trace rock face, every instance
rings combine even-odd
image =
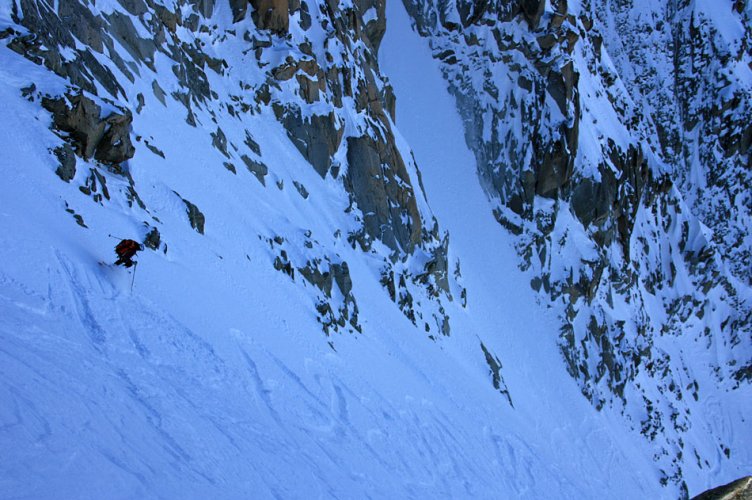
[[[748,284],[752,284],[752,240],[744,222],[752,214],[750,141],[752,130],[748,117],[752,114],[752,85],[731,68],[749,68],[752,51],[749,46],[751,18],[749,9],[738,9],[734,15],[731,5],[718,8],[730,14],[735,35],[727,35],[714,19],[715,13],[692,8],[691,2],[684,0],[643,6],[636,12],[623,2],[596,9],[604,26],[624,37],[632,37],[635,32],[648,34],[633,38],[633,44],[622,47],[607,38],[604,42],[634,98],[645,104],[644,112],[653,116],[655,127],[654,152],[675,171],[676,182],[693,212],[713,230],[713,242],[722,250],[734,275]],[[673,85],[665,85],[667,77],[674,81]],[[628,66],[636,67],[639,71],[627,71]],[[661,19],[658,24],[647,19]]]
[[[98,160],[108,164],[118,164],[126,161],[133,157],[135,149],[130,139],[130,125],[132,121],[132,117],[128,111],[124,114],[112,113],[105,119],[100,118],[101,108],[94,101],[81,94],[57,98],[43,98],[42,105],[52,113],[54,127],[62,132],[68,133],[78,155],[85,159],[94,157]]]
[[[252,16],[256,26],[260,29],[268,29],[274,33],[279,34],[285,34],[288,30],[289,25],[288,6],[287,0],[250,0],[254,10]]]
[[[409,180],[404,164],[392,143],[378,142],[367,136],[347,139],[347,156],[349,167],[346,184],[353,195],[353,199],[364,215],[365,231],[375,239],[381,240],[389,247],[410,252],[420,243],[421,231],[420,218],[412,191],[405,188]],[[399,200],[400,204],[394,205],[390,200]],[[391,165],[392,169],[386,169],[383,165]]]
[[[475,154],[478,173],[502,228],[516,235],[521,267],[533,273],[531,284],[561,315],[560,347],[571,373],[595,408],[640,406],[644,413],[632,425],[663,450],[658,459],[666,482],[682,488],[682,457],[692,419],[686,397],[699,398],[693,384],[682,383],[687,367],[666,351],[666,338],[680,351],[686,339],[730,349],[729,359],[712,361],[717,382],[732,389],[744,378],[752,353],[741,345],[750,338],[749,229],[752,185],[748,136],[752,82],[746,75],[752,61],[749,8],[735,11],[730,32],[721,34],[712,14],[687,1],[646,3],[589,0],[570,10],[567,1],[517,1],[451,2],[404,0],[419,33],[427,38],[465,123],[465,141]],[[719,326],[709,317],[718,300],[725,304]],[[713,228],[712,238],[700,228],[705,224]]]
[[[692,500],[752,500],[752,477],[747,476],[726,485],[711,489],[692,498]]]
[[[295,90],[302,100],[298,103],[282,102],[280,94],[270,87],[272,105],[277,116],[294,144],[322,178],[344,174],[343,182],[355,207],[362,213],[363,233],[367,239],[357,236],[358,241],[368,246],[367,240],[380,240],[394,251],[410,253],[422,240],[424,222],[417,208],[415,190],[401,153],[395,146],[389,118],[384,111],[394,104],[389,101],[391,91],[380,75],[376,64],[377,50],[385,29],[384,2],[363,1],[352,8],[343,8],[332,2],[325,2],[326,22],[336,26],[335,37],[326,39],[323,47],[329,55],[325,61],[313,59],[310,55],[310,40],[304,40],[298,45],[304,48],[302,55],[290,55],[284,59],[284,63],[273,68],[271,73],[277,85]],[[351,118],[343,103],[346,98],[353,98],[358,116],[360,133],[345,137],[345,129]],[[364,43],[367,51],[352,53],[342,45],[351,36]],[[304,112],[308,104],[326,104],[327,114]],[[353,59],[354,64],[337,64],[330,61]],[[360,16],[368,11],[376,13],[365,22]],[[260,51],[257,56],[263,61],[264,54]]]
[[[85,159],[91,158],[104,134],[105,124],[100,118],[101,108],[85,96],[72,96],[70,100],[72,107],[68,107],[65,98],[51,99],[45,99],[42,103],[45,108],[52,113],[55,127],[64,132],[68,132],[77,147],[77,153]]]
[[[326,115],[312,115],[306,119],[303,118],[299,109],[289,110],[278,109],[278,113],[293,143],[303,155],[308,160],[319,175],[323,178],[328,174],[333,161],[333,157],[341,145],[344,129],[333,112]]]
[[[133,117],[129,114],[122,115],[114,114],[108,117],[105,122],[107,128],[100,142],[97,147],[95,154],[96,159],[108,164],[118,164],[124,162],[133,157],[135,149],[130,139],[130,127]]]

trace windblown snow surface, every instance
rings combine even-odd
[[[330,180],[322,180],[290,144],[274,116],[262,113],[253,118],[254,137],[265,153],[272,179],[266,189],[250,174],[235,176],[221,167],[222,158],[200,132],[185,123],[183,108],[168,99],[166,110],[148,91],[145,109],[134,124],[134,133],[158,143],[167,162],[140,146],[129,165],[142,197],[158,219],[168,252],[141,252],[137,272],[100,264],[114,260],[114,237],[137,237],[144,230],[130,205],[113,201],[104,209],[55,176],[56,161],[47,152],[61,141],[49,132],[49,115],[20,94],[32,80],[43,91],[62,93],[63,81],[8,50],[0,53],[0,100],[4,108],[0,140],[0,498],[641,498],[676,497],[677,490],[661,487],[650,444],[614,410],[595,411],[567,372],[556,342],[556,318],[536,302],[528,275],[518,270],[510,236],[498,228],[476,176],[473,156],[464,145],[462,124],[426,43],[414,34],[402,6],[389,1],[389,28],[381,50],[382,71],[391,78],[397,97],[398,143],[407,158],[412,147],[431,210],[450,235],[452,258],[460,260],[468,307],[451,302],[452,335],[432,340],[415,328],[386,296],[368,256],[332,235],[352,222],[343,214],[348,202]],[[312,308],[314,292],[298,285],[269,265],[270,249],[265,238],[284,232],[293,246],[303,246],[305,227],[326,246],[348,257],[363,333],[324,335]],[[731,462],[718,455],[711,468],[685,477],[691,494],[751,471],[749,401],[708,390],[696,407],[695,444],[711,457],[718,444],[706,435],[720,435],[736,454]],[[488,365],[479,348],[480,338],[502,361],[509,400],[491,385]],[[185,207],[173,190],[200,206],[207,218],[206,235],[198,235],[186,222]],[[303,182],[311,195],[306,200],[290,187],[293,178]],[[87,228],[79,226],[66,208],[81,216]],[[0,16],[8,17],[8,2],[1,2]],[[111,177],[107,186],[118,189],[118,178]]]

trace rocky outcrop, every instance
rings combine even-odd
[[[358,307],[352,292],[352,283],[347,262],[332,263],[327,259],[323,261],[318,258],[307,262],[305,266],[297,269],[304,279],[322,291],[327,300],[321,300],[315,305],[319,315],[319,320],[326,335],[344,328],[348,325],[357,332],[361,332],[361,327],[358,321]],[[333,293],[335,284],[339,294]]]
[[[511,407],[514,407],[509,391],[505,383],[501,372],[502,368],[501,361],[489,351],[487,347],[481,342],[480,346],[490,370],[490,374],[492,377],[492,383],[495,389],[505,396]]]
[[[52,115],[54,127],[60,131],[69,133],[76,148],[76,153],[84,159],[91,158],[104,134],[106,124],[100,118],[101,108],[90,99],[82,95],[75,95],[68,98],[43,98],[42,104]],[[71,107],[67,106],[70,101]]]
[[[205,217],[204,215],[196,205],[185,199],[181,197],[181,199],[185,205],[186,209],[186,213],[188,217],[191,227],[195,230],[200,234],[204,235]]]
[[[420,241],[421,233],[421,222],[414,196],[409,186],[409,179],[403,162],[393,143],[379,142],[368,136],[347,139],[347,152],[348,168],[346,184],[354,202],[363,214],[365,232],[371,237],[380,240],[390,247],[410,253]],[[384,168],[385,164],[392,168]]]
[[[95,159],[107,164],[118,164],[126,161],[134,156],[135,150],[130,138],[130,133],[132,118],[129,112],[123,115],[113,113],[105,119],[106,130],[95,151]]]
[[[252,15],[254,22],[259,29],[269,30],[276,34],[283,35],[289,30],[288,0],[249,0],[254,9]]]
[[[76,173],[76,162],[74,150],[67,144],[63,144],[53,151],[60,163],[59,167],[56,169],[56,173],[64,182],[70,182],[74,177]]]
[[[374,53],[377,53],[382,39],[386,30],[386,0],[359,0],[356,2],[359,12],[361,12],[364,27],[362,33],[367,44],[370,46]]]
[[[156,250],[160,247],[161,241],[161,236],[159,231],[156,227],[152,227],[146,235],[143,241],[144,246],[152,250]]]
[[[93,157],[98,160],[111,165],[122,163],[133,157],[135,150],[130,138],[130,125],[133,117],[126,110],[123,114],[112,113],[105,119],[100,118],[101,108],[94,101],[82,94],[75,94],[63,97],[53,98],[46,97],[42,99],[42,105],[52,113],[53,125],[56,130],[66,133],[75,149],[76,154],[85,159]]]
[[[330,255],[313,258],[307,258],[300,254],[300,250],[292,247],[287,239],[279,236],[267,239],[274,256],[273,267],[295,281],[298,276],[303,278],[304,282],[316,288],[319,293],[314,305],[318,319],[324,333],[328,336],[334,333],[361,333],[361,328],[358,316],[359,312],[357,302],[353,292],[352,280],[347,262],[338,260],[338,256]],[[306,238],[305,246],[310,249],[321,250],[314,240]]]
[[[259,181],[264,187],[266,185],[265,178],[268,173],[268,167],[264,164],[258,161],[252,159],[246,155],[241,155],[241,159],[246,166],[249,172],[253,174]]]
[[[692,500],[752,500],[752,477],[748,476],[725,485],[704,492],[692,498]]]
[[[447,303],[455,300],[451,290],[453,283],[459,290],[461,307],[466,307],[466,291],[460,284],[459,261],[452,263],[454,270],[450,273],[450,261],[448,257],[449,237],[447,233],[440,235],[438,225],[434,222],[432,230],[422,234],[423,242],[416,255],[388,261],[381,270],[381,284],[405,316],[416,326],[421,326],[430,339],[436,340],[437,335],[446,336],[451,335],[451,322],[446,310]],[[424,296],[427,300],[428,304],[421,304]],[[418,260],[420,265],[413,264],[412,259]]]
[[[268,101],[296,147],[322,178],[340,178],[351,199],[354,216],[359,217],[362,229],[353,233],[352,238],[364,249],[370,249],[372,240],[380,240],[395,252],[409,254],[422,243],[423,219],[417,207],[415,190],[401,153],[395,146],[388,111],[393,115],[394,101],[390,88],[379,74],[376,53],[385,29],[385,4],[381,1],[363,0],[348,8],[331,2],[324,3],[325,15],[321,25],[308,28],[312,32],[332,24],[336,28],[326,37],[322,48],[328,54],[325,59],[315,58],[312,38],[297,39],[290,43],[290,54],[270,68],[268,92],[262,99]],[[258,43],[256,58],[265,61],[267,45]],[[351,98],[355,106],[355,116],[346,109],[346,98]],[[363,43],[364,50],[354,51],[349,47],[355,41]],[[287,96],[292,92],[299,98],[291,103]]]
[[[749,41],[752,36],[749,9],[732,12],[732,6],[717,7],[729,13],[729,27],[737,25],[732,34],[720,32],[713,14],[684,1],[640,5],[637,11],[628,4],[596,2],[597,22],[631,42],[624,47],[613,38],[603,41],[634,101],[645,103],[656,131],[646,135],[659,159],[673,170],[673,178],[693,210],[714,233],[714,243],[723,249],[728,263],[736,277],[752,285],[752,270],[748,264],[752,255],[752,242],[744,223],[752,214],[752,175],[749,166],[752,159],[749,149],[750,126],[748,118],[752,112],[752,84],[730,68],[752,64],[752,51]]]
[[[300,108],[295,107],[286,109],[279,106],[274,109],[285,127],[292,142],[301,153],[311,164],[318,174],[323,178],[329,173],[333,163],[333,156],[340,146],[344,132],[343,128],[334,112],[324,115],[312,115],[306,118],[303,117]],[[338,169],[331,173],[335,178],[338,173]]]

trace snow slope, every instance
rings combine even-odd
[[[230,174],[207,134],[214,131],[207,109],[195,110],[199,128],[185,122],[185,110],[173,99],[162,106],[149,91],[151,81],[137,79],[127,89],[132,101],[139,90],[146,96],[145,110],[134,119],[134,134],[159,146],[167,160],[140,146],[128,167],[148,211],[126,202],[127,183],[103,170],[113,199],[101,204],[55,176],[56,159],[48,152],[62,142],[50,130],[50,116],[20,92],[33,81],[40,92],[61,93],[67,83],[7,49],[0,52],[0,100],[6,110],[0,133],[0,450],[0,498],[469,498],[608,498],[673,497],[679,493],[661,487],[650,444],[625,427],[622,415],[593,409],[567,372],[558,349],[556,316],[539,304],[529,286],[531,276],[519,270],[510,236],[498,230],[463,139],[461,122],[425,42],[413,33],[401,5],[388,3],[389,28],[381,50],[383,70],[392,80],[397,94],[397,146],[405,153],[413,147],[430,208],[450,235],[450,261],[459,260],[468,303],[464,309],[457,298],[445,306],[452,321],[452,336],[431,338],[402,314],[380,284],[380,256],[355,249],[335,233],[353,226],[346,197],[331,178],[321,179],[291,143],[270,110],[242,118],[259,144],[270,172],[264,187],[247,171]],[[315,240],[311,254],[339,255],[348,262],[363,332],[324,334],[314,309],[320,291],[273,269],[270,239],[283,234],[291,256]],[[158,225],[168,251],[142,252],[135,277],[128,271],[99,263],[114,260],[112,235],[141,238],[147,223]],[[734,449],[742,449],[752,434],[741,410],[729,414],[722,394],[705,404]],[[748,455],[730,464],[719,459],[709,475],[689,479],[694,486],[724,482],[750,468]],[[181,196],[197,204],[207,216],[204,236],[189,227]],[[495,388],[480,342],[500,359],[507,396]],[[230,116],[220,116],[220,123],[230,139],[242,144],[242,129]],[[222,98],[230,96],[238,82],[215,79]],[[170,75],[169,62],[159,55],[156,74]],[[228,59],[243,62],[243,53],[222,47]],[[293,179],[307,186],[308,199],[292,189]],[[79,162],[77,181],[95,163]],[[9,10],[3,1],[0,14],[5,22]]]

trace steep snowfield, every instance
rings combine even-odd
[[[247,171],[230,174],[206,133],[185,123],[185,109],[169,98],[165,108],[147,91],[145,111],[134,120],[134,134],[159,146],[167,161],[141,146],[128,166],[149,214],[114,194],[128,190],[122,178],[104,173],[113,200],[101,206],[55,176],[56,160],[48,151],[61,143],[49,130],[49,115],[19,91],[34,81],[40,92],[61,93],[65,82],[8,50],[0,51],[0,99],[5,111],[0,130],[0,486],[1,498],[438,498],[604,498],[675,497],[677,491],[661,488],[650,444],[625,426],[621,415],[592,408],[566,370],[556,343],[555,315],[536,303],[528,275],[519,270],[511,238],[499,230],[476,176],[473,157],[464,144],[461,123],[425,42],[413,33],[401,5],[390,1],[382,67],[396,88],[399,148],[405,153],[413,147],[431,209],[450,234],[450,262],[459,259],[469,304],[462,309],[457,298],[447,306],[453,335],[432,340],[401,313],[379,284],[378,257],[355,249],[334,233],[352,226],[345,198],[332,179],[322,180],[291,144],[278,122],[267,110],[247,119],[270,171],[265,188]],[[333,250],[348,260],[363,332],[325,336],[315,314],[316,290],[274,270],[268,238],[284,234],[290,253],[312,239],[321,243],[311,253]],[[750,426],[736,399],[728,406],[721,392],[703,403],[707,422],[740,457],[729,462],[719,459],[701,476],[687,478],[692,491],[730,480],[749,470]],[[112,235],[141,238],[147,217],[156,217],[168,252],[141,252],[132,290],[133,272],[99,263],[114,260]],[[494,387],[480,341],[499,358],[510,401]],[[197,204],[206,215],[206,235],[198,235],[188,224],[184,204],[174,192]],[[221,117],[223,130],[240,144],[243,136],[229,117]],[[310,195],[306,200],[292,188],[292,179],[304,183]],[[131,97],[152,84],[137,79]],[[162,75],[172,71],[166,61],[156,61]],[[7,3],[0,1],[0,18],[8,18]],[[207,112],[196,111],[199,121],[210,124]]]

